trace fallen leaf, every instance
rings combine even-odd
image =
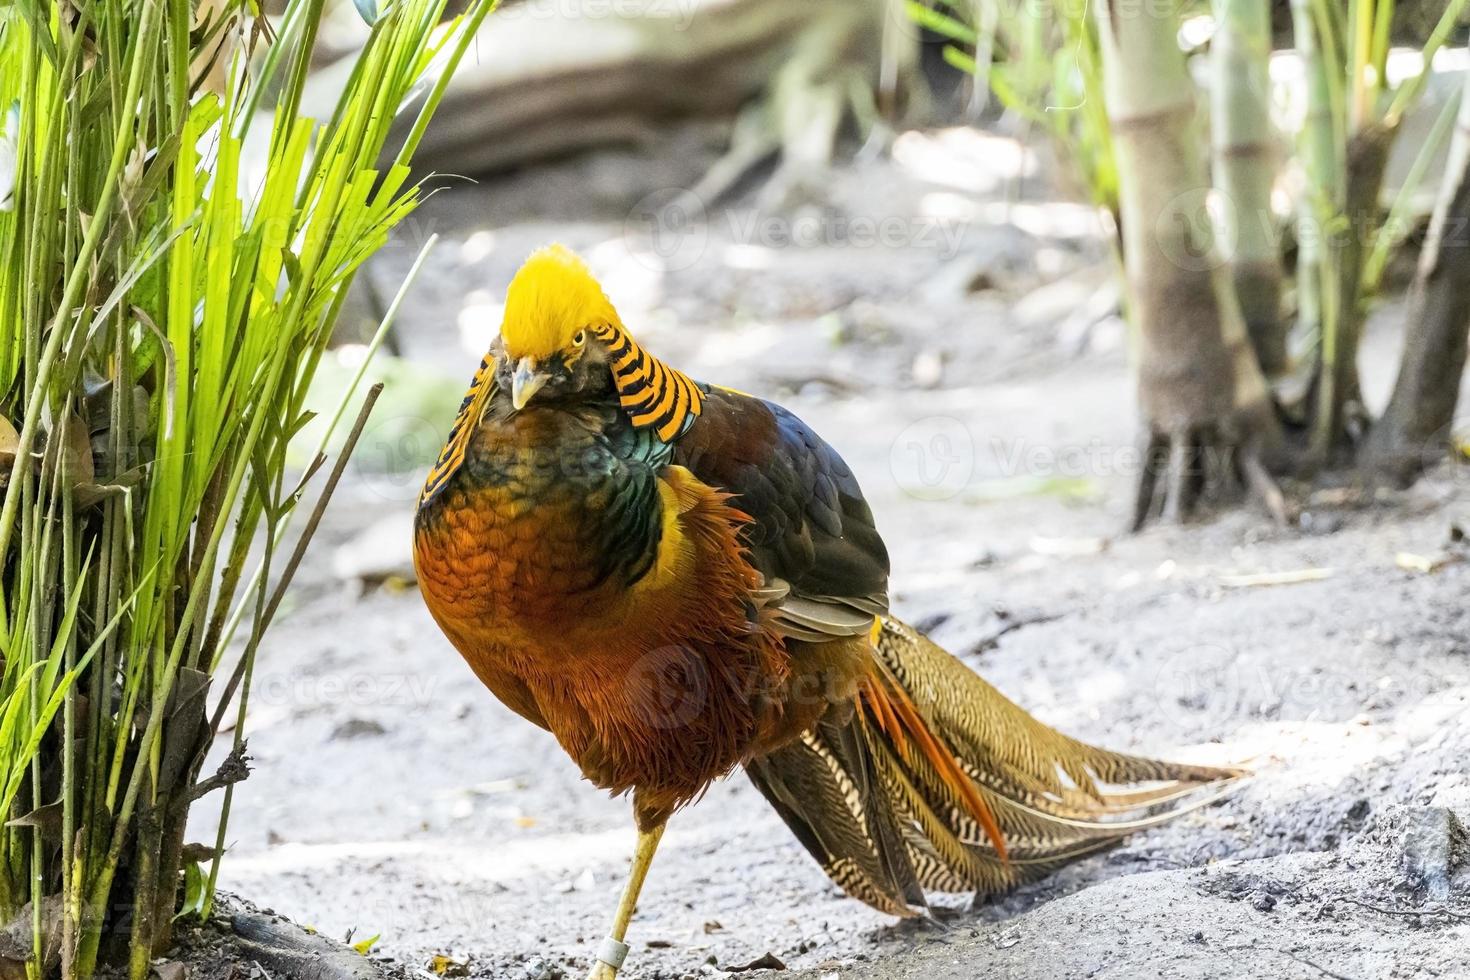
[[[200,862],[212,860],[217,857],[219,852],[212,846],[196,842],[185,843],[181,853],[181,859],[186,862]]]
[[[362,955],[367,957],[381,937],[380,933],[372,936],[366,939],[352,943],[352,948]]]
[[[464,977],[469,975],[469,968],[467,962],[455,959],[446,955],[436,954],[431,959],[428,965],[429,970],[440,977]]]
[[[1407,552],[1398,552],[1395,557],[1395,563],[1400,569],[1425,574],[1432,574],[1459,560],[1459,556],[1443,552],[1431,555],[1423,555]]]
[[[44,839],[58,841],[62,839],[63,811],[61,802],[48,804],[6,822],[4,826],[15,828],[24,827],[37,828]]]
[[[767,970],[783,971],[787,969],[786,965],[771,953],[768,952],[761,957],[746,964],[724,967],[725,971],[733,973]]]
[[[1336,573],[1334,568],[1310,568],[1290,571],[1232,575],[1222,575],[1220,581],[1223,586],[1231,588],[1264,587],[1298,584],[1324,580]]]
[[[9,420],[0,414],[0,466],[9,467],[14,461],[19,444],[19,436],[17,431]]]
[[[73,484],[92,484],[95,474],[95,469],[90,436],[86,423],[78,415],[72,415],[67,418],[65,425],[65,434],[66,472]]]

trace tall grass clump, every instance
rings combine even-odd
[[[421,200],[407,165],[444,86],[420,91],[429,77],[447,78],[493,3],[475,0],[461,18],[441,24],[446,0],[398,0],[375,11],[372,32],[329,120],[303,118],[303,93],[323,0],[292,0],[271,27],[254,0],[19,0],[0,9],[0,91],[6,101],[0,149],[0,815],[0,929],[27,939],[28,956],[0,964],[7,972],[85,978],[110,962],[142,980],[180,910],[208,909],[218,849],[184,847],[187,812],[244,775],[238,753],[217,773],[201,775],[202,761],[224,717],[243,717],[251,662],[298,554],[283,533],[309,482],[287,479],[286,445],[309,419],[302,402],[354,272]],[[401,146],[387,147],[393,117],[409,102],[419,113]],[[227,682],[215,676],[238,627],[245,652]],[[261,178],[248,177],[247,141],[264,158]]]

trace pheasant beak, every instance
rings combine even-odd
[[[520,359],[517,363],[512,379],[512,403],[516,411],[520,411],[545,384],[549,377],[547,373],[539,372],[536,359],[528,356]]]

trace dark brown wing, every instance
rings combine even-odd
[[[731,503],[754,519],[747,532],[752,564],[767,580],[761,599],[775,608],[779,627],[793,637],[814,640],[861,633],[872,627],[873,617],[887,612],[888,554],[855,476],[837,452],[795,415],[778,405],[730,390],[711,387],[701,414],[674,445],[672,461],[687,468],[705,483],[737,495]]]

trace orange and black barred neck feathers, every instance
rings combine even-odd
[[[427,478],[419,499],[420,510],[430,505],[461,465],[477,423],[484,411],[495,388],[494,378],[496,363],[492,354],[486,354],[474,375],[471,385],[462,402],[445,444]]]
[[[635,428],[652,427],[662,441],[670,442],[683,433],[703,409],[704,393],[698,383],[645,351],[624,327],[614,321],[602,321],[591,326],[591,332],[606,346],[609,366],[620,403]]]

